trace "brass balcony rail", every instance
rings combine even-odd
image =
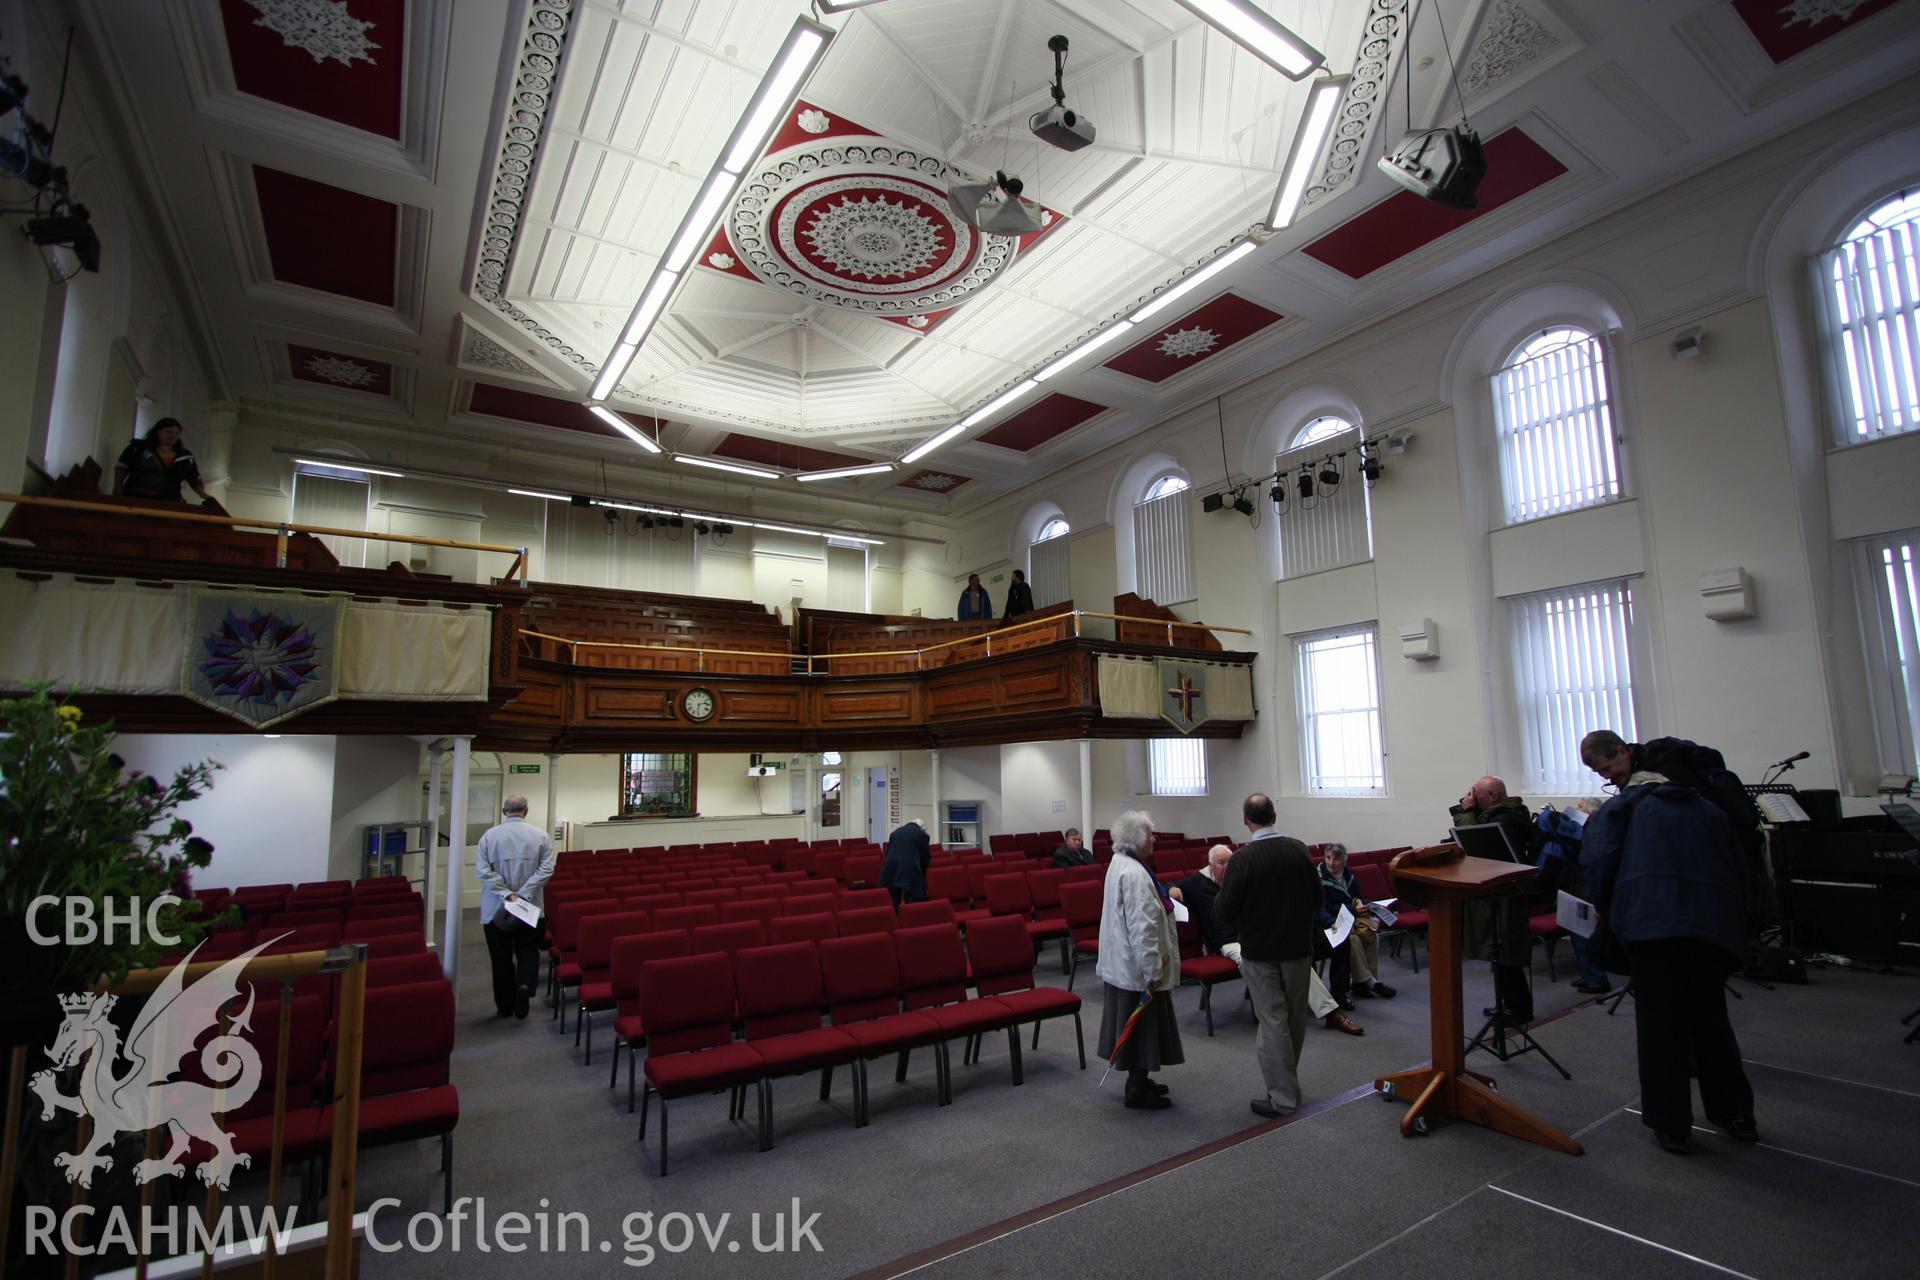
[[[911,649],[834,653],[804,655],[807,675],[831,673],[815,671],[815,663],[830,665],[836,660],[913,657],[916,669],[924,669],[925,655],[964,645],[985,643],[987,657],[993,656],[992,640],[1071,619],[1075,639],[1081,637],[1083,617],[1167,628],[1167,645],[1174,645],[1174,630],[1198,630],[1240,635],[1254,634],[1246,629],[1215,624],[1178,622],[1076,609],[1066,613],[1052,614],[988,631]],[[705,656],[780,657],[802,658],[776,650],[738,650],[686,645],[665,645],[610,641],[578,640],[522,627],[517,634],[569,646],[574,662],[582,648],[593,648],[696,654],[696,671],[704,671]]]
[[[275,531],[277,535],[276,556],[279,567],[286,567],[289,534],[298,533],[355,538],[363,540],[507,554],[517,557],[502,578],[508,581],[518,578],[525,583],[528,567],[528,548],[392,533],[385,533],[240,517],[207,515],[189,511],[173,512],[143,507],[136,509],[110,503],[0,492],[0,502],[51,508],[89,510],[122,516]]]
[[[255,957],[242,968],[242,981],[279,981],[277,1061],[274,1076],[274,1104],[266,1206],[277,1210],[282,1184],[294,981],[317,973],[341,974],[336,1065],[333,1072],[331,1149],[326,1188],[328,1203],[324,1274],[327,1280],[346,1280],[355,1273],[352,1229],[360,1098],[366,976],[364,947]],[[0,1258],[5,1256],[14,1193],[28,1048],[21,1044],[12,1049],[6,1087],[6,1130],[0,1156]],[[171,966],[132,971],[118,986],[94,985],[95,993],[129,996],[150,994],[169,976]],[[262,1251],[262,1280],[272,1280],[278,1258],[272,1221],[264,1237],[251,1243]],[[211,1235],[219,1210],[221,1192],[217,1182],[207,1184],[204,1220]],[[187,965],[181,977],[189,985],[227,963],[215,960]],[[160,1125],[145,1132],[144,1160],[156,1160],[167,1126]],[[148,1222],[158,1180],[150,1179],[140,1189],[140,1223]],[[83,1115],[76,1121],[76,1150],[82,1150],[91,1138],[91,1118]],[[136,1278],[146,1280],[151,1260],[142,1244],[135,1263]],[[180,1053],[171,1061],[158,1059],[150,1066],[158,1081],[174,1069]],[[64,1273],[67,1280],[78,1280],[81,1257],[69,1254]],[[70,1209],[86,1204],[87,1187],[74,1183]],[[211,1250],[202,1259],[202,1280],[212,1280],[215,1256]],[[227,1013],[221,1013],[221,1033],[228,1031]],[[224,1089],[216,1088],[216,1101],[223,1101]],[[214,1113],[224,1121],[224,1107]]]

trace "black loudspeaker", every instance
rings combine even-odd
[[[1805,984],[1809,982],[1804,953],[1796,948],[1781,946],[1763,947],[1758,954],[1759,966],[1767,980],[1778,983]]]

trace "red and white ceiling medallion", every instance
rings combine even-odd
[[[946,186],[961,176],[937,157],[924,155],[801,102],[768,156],[749,176],[724,225],[701,260],[713,269],[760,281],[813,302],[858,311],[926,330],[936,316],[979,292],[1011,264],[1019,250],[1039,238],[984,234],[956,216],[947,204]],[[1042,211],[1049,230],[1060,220],[1052,211]]]

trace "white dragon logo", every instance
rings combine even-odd
[[[201,1035],[218,1023],[221,1008],[238,996],[243,967],[272,940],[239,955],[187,987],[182,976],[194,953],[175,966],[150,997],[131,1027],[124,1046],[109,1016],[118,998],[111,995],[87,994],[60,997],[67,1016],[48,1052],[54,1067],[36,1072],[29,1085],[42,1101],[41,1119],[50,1121],[59,1109],[92,1118],[91,1136],[80,1150],[54,1157],[68,1180],[90,1188],[94,1172],[112,1169],[111,1147],[120,1136],[165,1125],[171,1130],[171,1146],[161,1158],[140,1161],[134,1170],[136,1184],[185,1173],[183,1160],[194,1138],[215,1150],[197,1171],[202,1182],[226,1189],[233,1170],[251,1164],[250,1156],[234,1151],[231,1136],[214,1117],[245,1105],[259,1087],[262,1069],[258,1050],[232,1030],[247,1027],[254,1005],[252,989],[227,1031],[214,1037],[198,1052],[199,1069],[209,1083],[173,1078]],[[81,1065],[76,1095],[59,1094],[55,1072]],[[113,1073],[123,1060],[129,1065],[123,1074]]]

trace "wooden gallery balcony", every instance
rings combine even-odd
[[[196,603],[208,591],[267,612],[286,612],[277,602],[339,601],[338,694],[283,721],[290,733],[473,733],[480,748],[535,751],[894,749],[1092,737],[1237,736],[1252,714],[1251,653],[1227,651],[1206,624],[1182,622],[1151,602],[1121,596],[1112,614],[1075,609],[1070,601],[1012,621],[969,622],[803,610],[791,627],[760,604],[525,581],[525,550],[208,516],[171,504],[133,504],[92,497],[1,497],[18,503],[0,534],[0,690],[43,679],[89,691],[78,701],[129,731],[232,732],[236,721],[183,685]],[[342,568],[315,535],[456,546],[513,558],[505,576],[483,586],[414,573],[398,563],[381,570]]]

